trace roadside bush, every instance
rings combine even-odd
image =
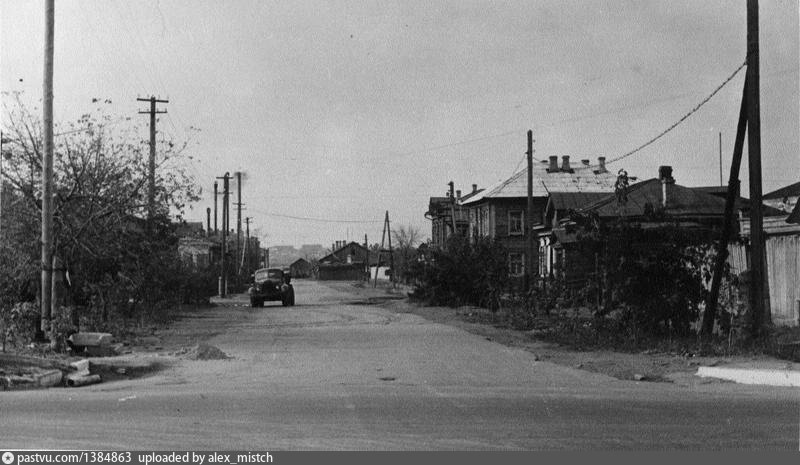
[[[584,253],[598,254],[599,271],[603,277],[602,288],[603,302],[597,316],[603,316],[615,310],[615,316],[632,336],[688,336],[700,317],[700,307],[707,295],[706,284],[710,278],[710,271],[714,256],[713,245],[709,239],[709,231],[682,227],[659,212],[655,212],[659,226],[646,228],[621,220],[611,223],[603,223],[592,217],[574,215],[579,228],[579,245]]]
[[[501,297],[507,286],[508,278],[507,253],[503,246],[492,239],[480,238],[472,242],[460,235],[452,235],[443,250],[430,250],[424,260],[414,263],[411,269],[415,284],[411,297],[431,305],[445,305],[455,307],[465,305],[474,305],[497,310],[501,302]]]

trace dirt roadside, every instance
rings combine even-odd
[[[627,353],[611,351],[580,351],[537,339],[532,333],[508,328],[503,325],[494,325],[476,321],[486,321],[487,310],[475,307],[427,307],[408,302],[406,289],[391,290],[384,287],[372,288],[361,283],[339,282],[320,282],[334,289],[354,295],[355,299],[360,299],[398,313],[411,313],[437,323],[453,326],[507,346],[520,348],[534,354],[540,360],[607,375],[624,380],[666,382],[673,382],[681,384],[723,382],[718,380],[696,378],[694,375],[700,366],[722,366],[730,364],[755,362],[782,363],[778,360],[767,356],[749,357],[709,357],[651,352]]]

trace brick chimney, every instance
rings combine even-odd
[[[461,194],[462,194],[461,190],[456,190],[456,198],[459,202],[461,199]]]
[[[562,156],[562,164],[561,171],[566,172],[573,172],[570,166],[570,156]]]
[[[477,192],[478,188],[478,185],[476,184],[472,184],[472,193],[473,193]]]
[[[667,206],[670,195],[671,188],[669,186],[673,185],[676,182],[672,176],[672,166],[659,166],[659,179],[662,185],[662,207],[666,208]]]
[[[549,159],[549,166],[547,170],[549,172],[557,172],[559,171],[558,162],[558,157],[556,156],[550,156]]]

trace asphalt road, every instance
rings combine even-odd
[[[210,361],[169,359],[171,366],[145,378],[104,383],[82,388],[0,392],[0,448],[264,450],[347,450],[682,449],[797,449],[800,436],[798,392],[790,388],[761,387],[719,383],[692,386],[625,381],[535,360],[533,354],[507,347],[445,325],[431,323],[419,317],[353,301],[354,297],[311,281],[296,281],[297,307],[284,308],[278,303],[254,310],[241,306],[211,309],[177,326],[212,335],[208,341],[234,358]]]

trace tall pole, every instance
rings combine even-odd
[[[531,289],[534,258],[535,244],[533,232],[533,224],[534,208],[532,191],[533,149],[533,143],[532,130],[529,130],[527,134],[527,211],[525,229],[525,234],[528,239],[528,250],[525,268],[525,290],[527,294]]]
[[[53,174],[53,68],[54,46],[54,0],[45,0],[45,43],[43,93],[43,143],[44,147],[42,173],[42,202],[41,219],[42,223],[41,236],[41,318],[40,329],[45,337],[53,338],[50,329],[52,290],[52,226],[53,190],[52,186]]]
[[[252,252],[250,248],[250,223],[251,217],[245,218],[246,226],[245,247],[247,258],[247,266],[245,269],[245,276],[249,276],[252,269]],[[244,257],[243,260],[244,263]]]
[[[723,133],[719,132],[719,168],[720,182],[720,186],[723,186],[723,173],[722,152],[722,134]]]
[[[166,110],[156,110],[156,103],[168,103],[168,100],[157,99],[154,95],[149,98],[137,98],[137,101],[150,102],[150,107],[148,111],[139,111],[140,114],[149,114],[150,118],[150,149],[148,165],[148,225],[150,226],[155,213],[155,169],[156,147],[156,114],[161,114],[166,113]]]
[[[450,181],[448,184],[449,188],[449,192],[451,211],[451,219],[452,233],[454,236],[457,232],[455,206],[455,201],[454,182]],[[388,210],[387,212],[387,219],[388,217]]]
[[[366,268],[367,284],[369,281],[371,276],[370,259],[369,261],[370,256],[369,251],[368,237],[366,233],[364,236],[364,246],[366,250]]]
[[[717,311],[716,311],[724,266],[728,256],[728,247],[729,240],[733,233],[734,211],[735,200],[739,193],[739,175],[745,137],[747,129],[747,89],[749,84],[746,77],[741,102],[730,172],[726,198],[723,230],[718,247],[711,285],[707,299],[700,333],[704,336],[712,336]]]
[[[226,258],[227,252],[227,237],[228,231],[227,227],[228,207],[229,179],[229,173],[226,172],[223,177],[219,178],[223,180],[223,185],[222,218],[222,234],[220,248],[221,252],[220,267],[220,272],[218,290],[220,297],[225,297],[227,294],[227,262]]]
[[[206,230],[206,235],[207,237],[211,235],[211,208],[207,206],[207,212],[206,210],[207,215]]]
[[[395,283],[396,282],[395,275],[396,270],[395,269],[393,251],[392,245],[390,223],[388,209],[386,212],[386,226],[388,237],[389,256],[390,262],[390,271],[391,269],[390,278],[390,282]]]
[[[217,206],[218,200],[218,183],[219,182],[215,181],[213,187],[214,185],[214,234],[216,235],[218,231],[218,210]]]
[[[242,251],[241,250],[241,244],[242,222],[241,216],[242,208],[241,196],[242,192],[242,173],[237,171],[235,174],[237,179],[237,231],[236,252],[237,262],[239,262]],[[241,270],[237,266],[237,283],[238,285],[238,280]]]
[[[770,317],[766,314],[764,285],[766,278],[762,210],[761,142],[760,133],[760,94],[759,33],[758,0],[747,0],[747,69],[746,74],[747,86],[748,156],[750,199],[751,251],[751,285],[750,302],[752,311],[751,332],[754,337],[760,336],[763,323]]]

